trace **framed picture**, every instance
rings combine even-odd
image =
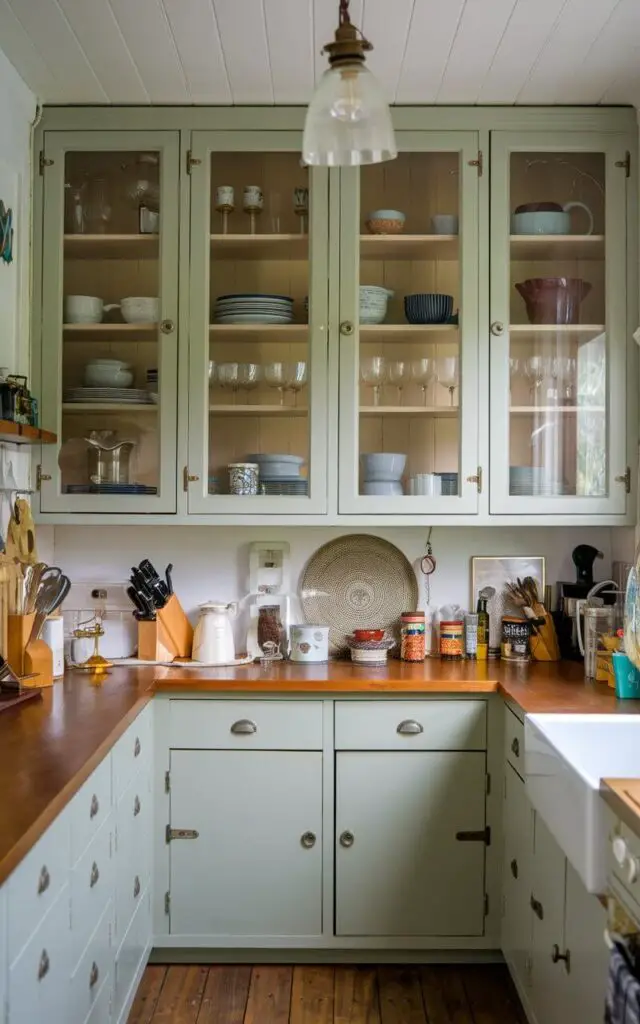
[[[506,588],[506,584],[527,576],[533,578],[537,585],[540,600],[544,601],[545,581],[545,556],[472,556],[471,561],[471,610],[476,611],[479,592],[489,585],[495,589],[495,595],[486,603],[490,619],[489,652],[499,652],[500,648],[502,617],[506,615],[522,616],[522,609],[515,605]]]

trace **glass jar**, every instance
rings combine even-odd
[[[463,645],[464,623],[460,620],[454,621],[442,621],[440,625],[440,656],[442,660],[461,660],[463,657]]]
[[[401,660],[409,662],[419,662],[425,660],[425,615],[423,611],[414,613],[403,613],[401,617]]]

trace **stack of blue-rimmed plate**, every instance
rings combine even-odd
[[[509,466],[509,493],[514,496],[544,496],[548,497],[562,495],[567,491],[567,485],[563,479],[552,475],[546,467],[538,466]]]
[[[440,478],[441,482],[441,494],[449,496],[458,495],[458,473],[454,472],[443,472],[434,474]]]
[[[247,461],[257,463],[259,467],[259,484],[261,493],[269,495],[299,495],[306,496],[308,492],[308,480],[301,475],[301,468],[305,461],[303,457],[287,454],[272,454],[252,453],[247,456]]]
[[[224,324],[241,323],[260,323],[283,324],[293,322],[293,298],[286,296],[263,294],[232,294],[219,297],[216,301],[214,311],[214,319],[216,323]]]

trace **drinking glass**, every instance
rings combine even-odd
[[[234,393],[238,391],[240,387],[240,368],[238,363],[231,362],[217,364],[216,375],[219,386],[224,390],[229,390]]]
[[[384,357],[376,356],[360,359],[360,380],[366,386],[372,388],[373,396],[373,406],[379,406],[380,391],[387,378],[387,369]]]
[[[278,192],[274,192],[269,195],[269,208],[271,232],[275,234],[281,233],[281,223],[282,205],[281,194]]]
[[[278,390],[280,399],[280,405],[284,407],[285,389],[286,380],[285,371],[285,364],[281,362],[271,362],[264,365],[264,379],[267,386]]]
[[[575,357],[565,356],[563,357],[558,357],[552,360],[551,375],[556,383],[562,401],[571,402],[574,396],[575,388],[575,378],[576,362]]]
[[[89,182],[85,179],[78,182],[65,182],[65,193],[66,207],[65,216],[67,233],[80,234],[85,233],[87,216],[86,203],[86,195]]]
[[[305,187],[296,187],[294,190],[294,214],[300,218],[300,234],[307,234],[307,220],[309,205],[309,190]]]
[[[288,363],[284,364],[284,380],[285,378],[284,391],[292,391],[294,398],[294,406],[297,406],[297,394],[306,385],[307,379],[307,364],[303,361]]]
[[[112,214],[112,208],[109,196],[107,180],[103,178],[95,178],[89,181],[88,192],[88,198],[86,212],[86,220],[91,233],[106,233]]]
[[[529,383],[529,388],[532,400],[535,398],[536,394],[544,380],[546,372],[546,362],[542,356],[538,355],[532,355],[527,358],[524,363],[524,375]]]
[[[249,391],[257,388],[262,378],[262,369],[260,365],[253,363],[244,363],[238,365],[238,373],[239,387],[244,390]]]
[[[458,386],[458,358],[454,356],[452,357],[439,357],[436,364],[436,376],[439,384],[449,390],[450,398],[450,405],[453,406],[454,402],[454,395],[455,391]]]
[[[424,358],[413,360],[410,365],[411,377],[414,382],[419,385],[422,391],[423,404],[427,406],[427,391],[435,376],[435,370],[433,358]]]
[[[387,363],[387,377],[388,383],[396,387],[397,393],[397,404],[402,405],[402,395],[405,379],[406,381],[406,363],[401,360],[395,360]]]

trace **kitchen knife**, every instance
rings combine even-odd
[[[174,592],[172,580],[173,564],[169,563],[166,568],[165,572],[165,576],[166,584],[169,596],[172,596]]]
[[[157,571],[149,559],[143,559],[140,563],[139,568],[140,572],[152,583],[161,579]]]
[[[139,596],[134,586],[130,586],[127,590],[127,594],[134,605],[136,610],[144,619],[148,618],[148,610],[147,606]]]

